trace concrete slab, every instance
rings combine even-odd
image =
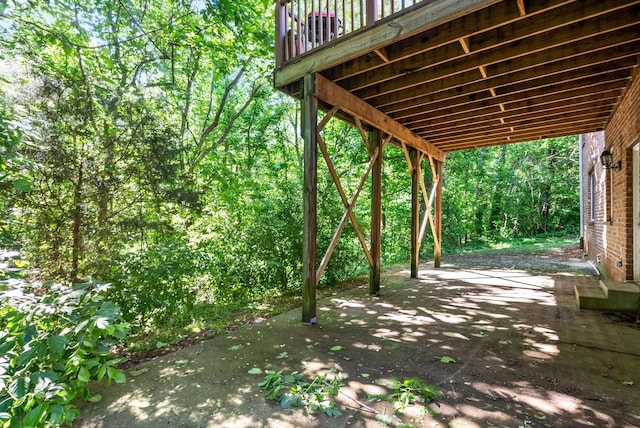
[[[485,256],[479,259],[443,257],[443,268],[435,269],[429,264],[422,265],[418,279],[410,279],[408,270],[383,276],[381,297],[368,297],[366,285],[319,300],[318,325],[311,327],[301,325],[299,309],[264,320],[130,369],[127,384],[95,387],[93,392],[103,394],[102,402],[84,405],[82,417],[73,427],[90,428],[125,427],[381,427],[376,416],[394,414],[389,402],[372,402],[367,395],[385,392],[384,384],[392,377],[417,377],[443,391],[443,397],[426,412],[417,410],[394,419],[420,427],[483,427],[487,426],[576,427],[640,427],[640,327],[599,312],[580,310],[575,306],[574,283],[590,278],[578,261],[560,262],[557,255],[504,257],[492,265]],[[250,369],[300,371],[309,376],[338,372],[346,376],[338,401],[344,415],[336,418],[283,409],[264,397],[257,384],[265,377],[248,373]],[[456,363],[442,363],[444,355]]]

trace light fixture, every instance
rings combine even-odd
[[[619,170],[621,169],[622,161],[620,160],[614,164],[613,159],[613,154],[608,150],[604,150],[601,155],[600,157],[601,163],[604,167],[606,169]]]

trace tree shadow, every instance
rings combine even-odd
[[[418,378],[444,392],[437,402],[395,416],[394,421],[427,427],[470,426],[639,426],[640,330],[608,319],[600,313],[576,309],[572,286],[597,280],[574,270],[552,272],[517,269],[513,266],[476,269],[468,266],[445,265],[441,270],[423,266],[418,279],[410,279],[404,270],[384,277],[381,297],[368,296],[363,286],[318,301],[318,326],[302,326],[298,309],[235,331],[133,368],[149,368],[138,376],[129,376],[128,384],[95,390],[104,395],[102,402],[86,406],[77,427],[133,426],[194,426],[283,427],[382,426],[375,418],[395,411],[388,401],[373,401],[372,397],[389,391],[385,386],[391,378]],[[266,399],[257,384],[265,377],[253,373],[267,370],[300,371],[311,377],[324,374],[347,376],[337,400],[344,414],[336,418],[279,408],[277,403]]]

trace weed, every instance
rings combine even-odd
[[[435,386],[429,385],[416,378],[409,378],[401,381],[396,378],[392,378],[390,383],[386,385],[393,392],[386,397],[393,404],[396,411],[400,413],[404,412],[408,406],[417,403],[420,399],[425,403],[433,401],[441,396],[442,392],[437,390]]]
[[[337,376],[332,379],[328,379],[326,375],[321,376],[317,376],[310,382],[305,381],[303,374],[295,371],[287,375],[283,375],[282,371],[277,371],[268,370],[264,379],[265,380],[258,385],[264,390],[266,398],[279,402],[283,409],[299,409],[303,408],[312,413],[316,411],[322,412],[331,417],[341,416],[342,412],[337,408],[334,398],[338,395],[339,390],[343,385],[341,376]]]

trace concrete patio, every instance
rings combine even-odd
[[[392,425],[402,422],[419,427],[640,427],[640,325],[613,314],[576,308],[573,285],[598,283],[591,267],[581,260],[563,257],[561,253],[545,252],[523,255],[443,257],[443,268],[435,270],[428,263],[421,266],[419,278],[413,281],[405,270],[383,276],[381,297],[370,297],[363,286],[319,300],[318,325],[311,327],[301,325],[299,309],[254,323],[194,346],[150,361],[128,371],[128,383],[106,387],[98,385],[91,391],[104,397],[99,403],[85,405],[75,427],[91,427],[380,427],[379,416],[393,414],[393,407],[387,401],[371,402],[367,395],[385,392],[384,385],[390,377],[404,378],[415,377],[435,386],[445,394],[437,402],[427,405],[431,412],[414,410],[394,417]],[[347,377],[338,399],[343,415],[335,418],[280,408],[276,402],[266,399],[258,386],[265,374],[249,374],[255,368],[266,370],[302,371],[309,376],[338,372]],[[442,363],[443,356],[450,357],[455,363]]]

